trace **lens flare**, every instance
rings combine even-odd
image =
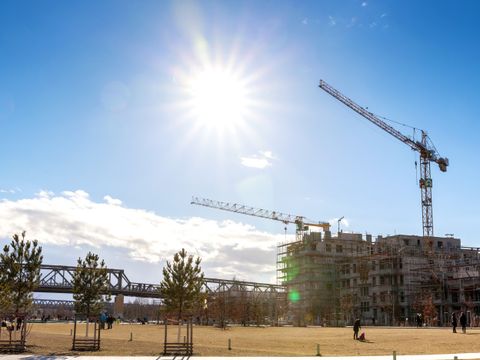
[[[290,290],[288,294],[288,299],[292,302],[294,303],[299,301],[300,299],[300,294],[299,292],[295,290]]]

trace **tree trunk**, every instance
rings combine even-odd
[[[86,336],[88,339],[89,327],[89,318],[90,308],[89,304],[87,308],[86,325]]]
[[[181,331],[182,320],[181,319],[182,313],[181,308],[178,315],[178,326],[177,339],[177,343],[180,343]]]
[[[177,341],[179,343],[180,343],[181,333],[182,320],[180,319],[179,318],[178,325]]]
[[[183,300],[181,297],[180,302],[180,307],[178,315],[178,328],[177,339],[177,343],[180,343],[181,331],[182,320],[183,304]]]

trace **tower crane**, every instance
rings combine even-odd
[[[303,233],[308,230],[309,227],[319,227],[326,231],[330,231],[330,223],[322,221],[317,222],[308,219],[303,216],[288,214],[276,211],[272,211],[248,206],[235,203],[229,203],[196,197],[192,197],[191,204],[203,206],[228,211],[253,216],[279,221],[283,222],[285,225],[293,222],[296,226],[296,230],[297,240],[301,240]]]
[[[320,80],[319,87],[326,92],[359,114],[393,136],[407,145],[412,149],[418,152],[420,157],[420,177],[419,184],[421,192],[422,217],[423,229],[423,237],[433,237],[432,187],[433,185],[431,177],[430,163],[434,162],[438,164],[439,168],[442,172],[446,172],[449,164],[448,158],[441,157],[431,142],[426,132],[421,129],[421,142],[406,136],[394,128],[366,109],[357,104],[353,101],[328,84],[324,80]]]

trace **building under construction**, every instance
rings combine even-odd
[[[428,237],[409,235],[379,236],[373,240],[371,235],[339,232],[335,237],[329,231],[305,233],[295,241],[278,245],[277,274],[279,282],[287,287],[290,306],[289,319],[298,325],[309,324],[334,326],[354,323],[352,319],[361,318],[363,323],[375,325],[414,325],[417,314],[421,314],[423,323],[434,326],[448,325],[451,312],[466,311],[470,325],[479,325],[477,316],[480,312],[480,275],[479,248],[461,247],[461,240],[453,237]]]

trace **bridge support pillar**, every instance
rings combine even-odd
[[[124,295],[120,294],[115,296],[114,303],[113,311],[115,317],[123,317],[124,303]]]

